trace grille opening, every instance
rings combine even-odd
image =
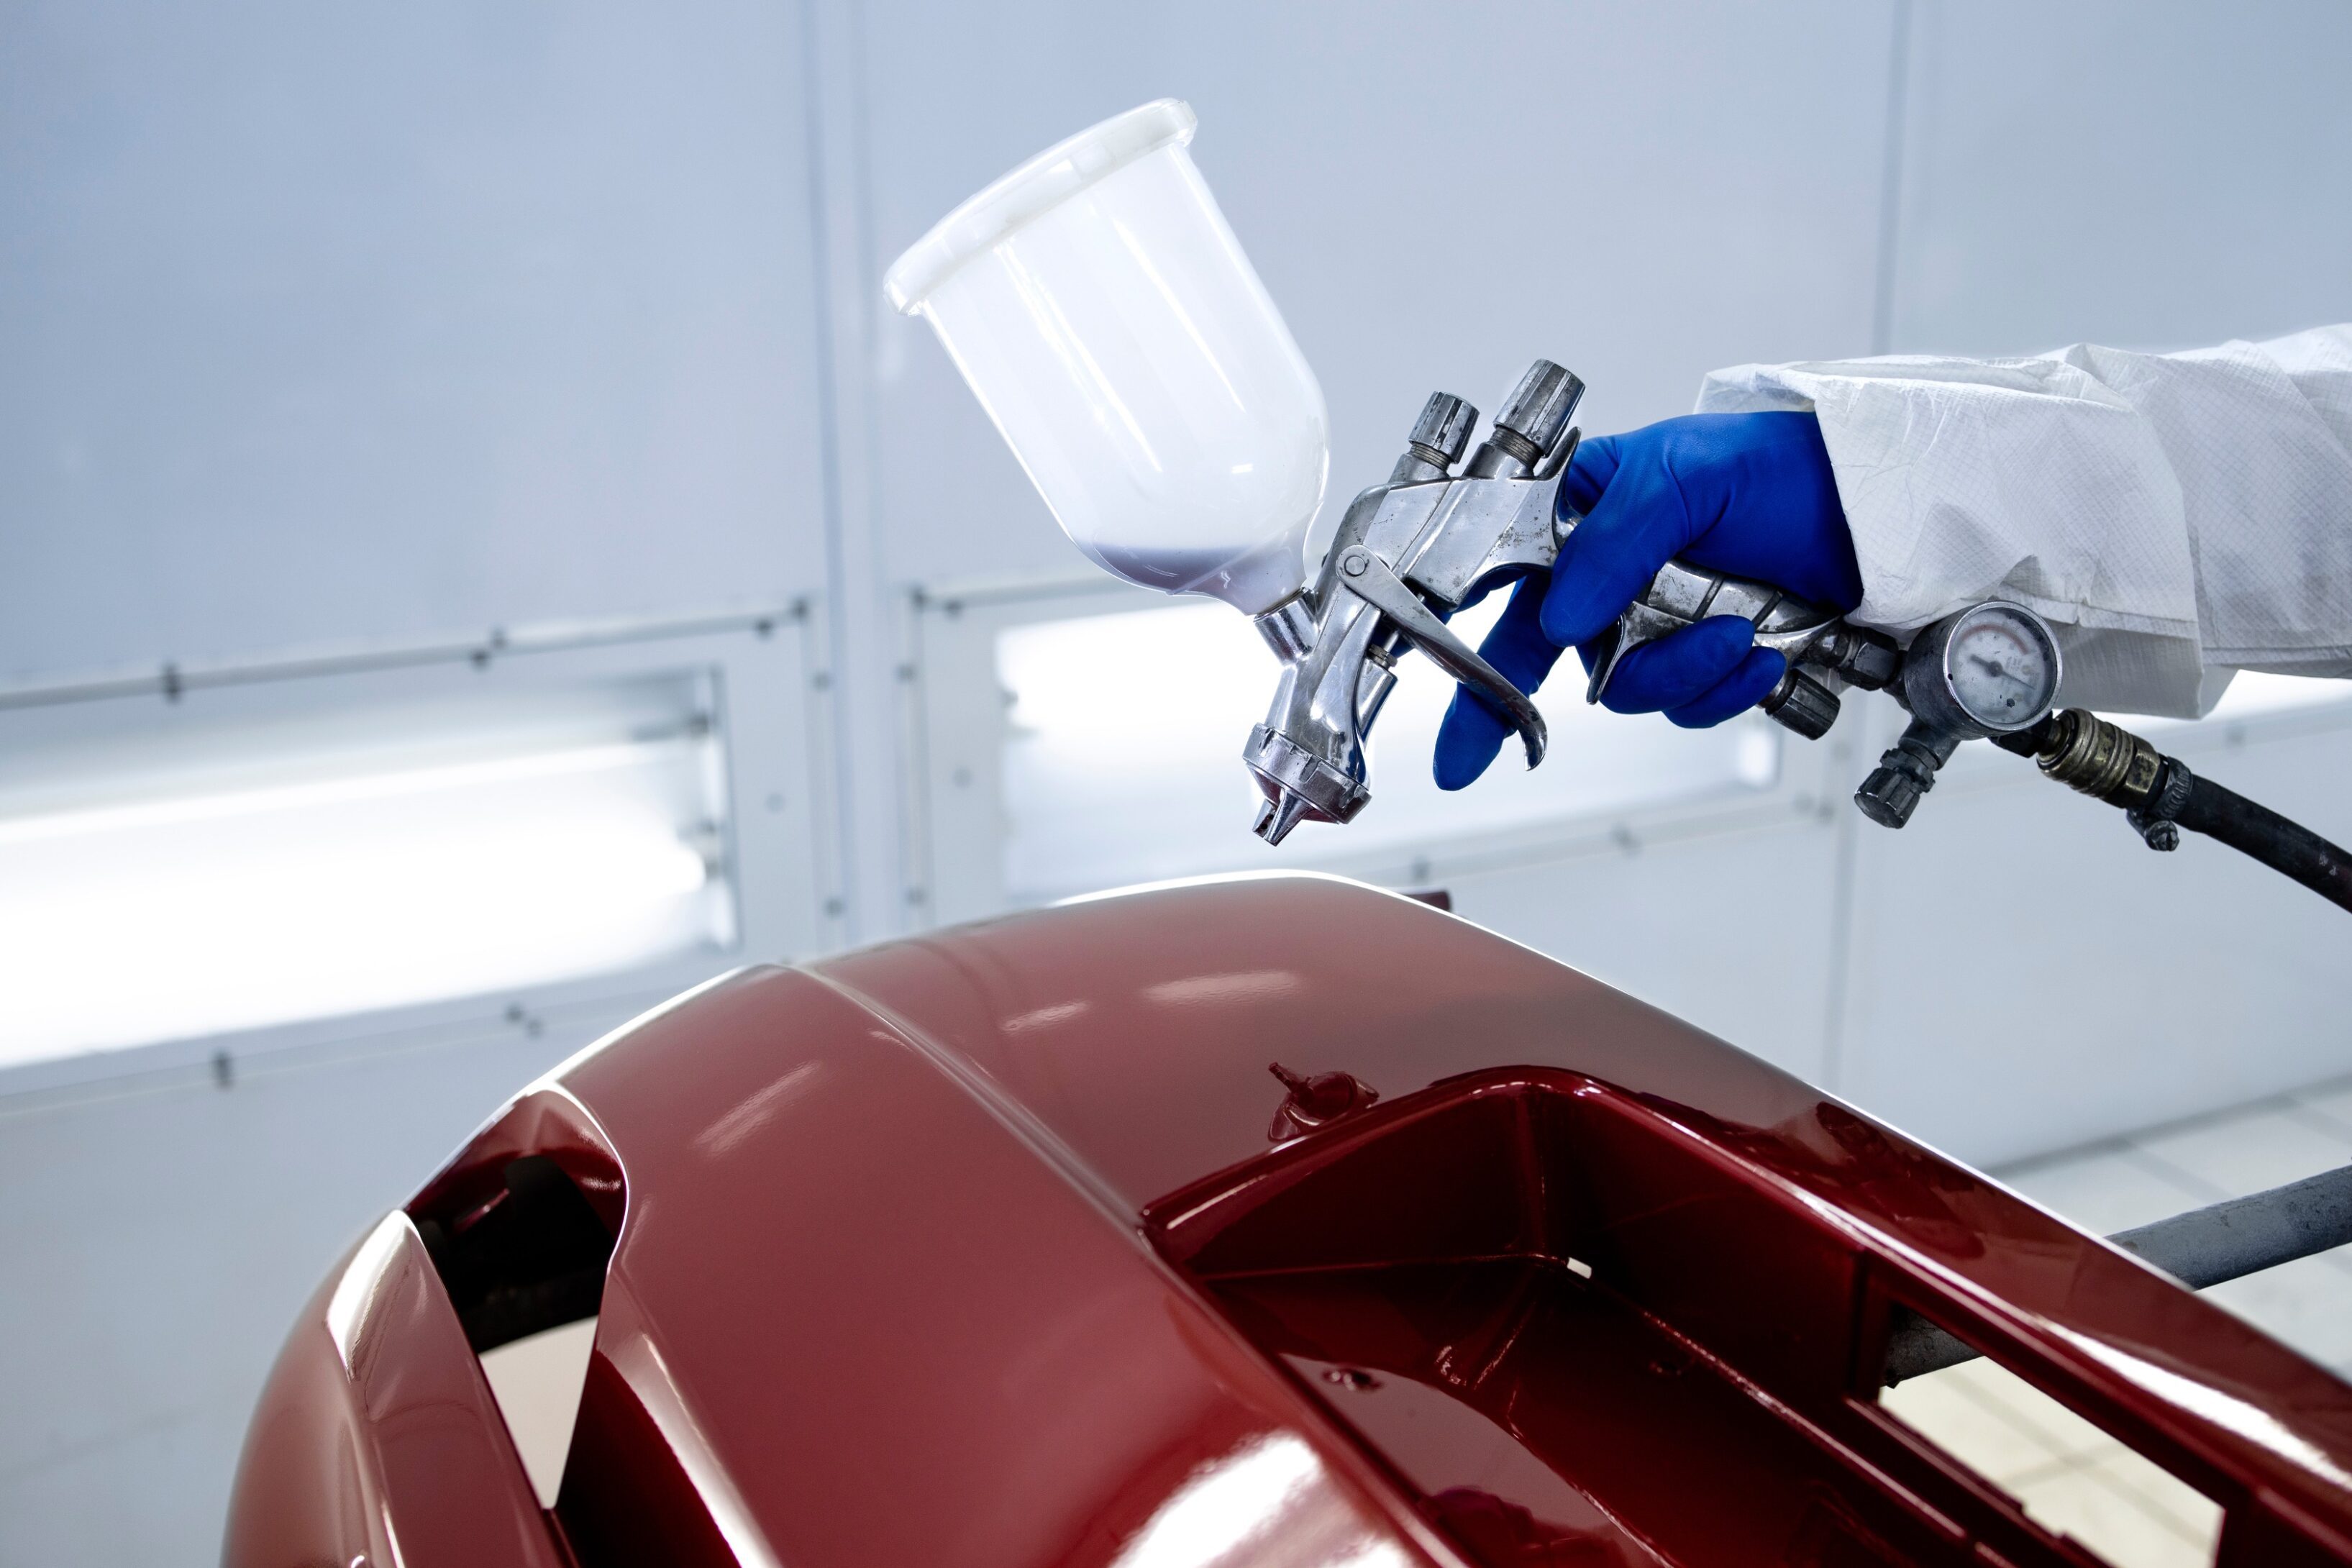
[[[417,1227],[475,1350],[541,1505],[551,1509],[557,1498],[582,1400],[614,1237],[580,1187],[551,1158],[530,1154],[506,1162],[498,1188],[463,1213],[418,1219]]]
[[[2109,1568],[2210,1568],[2216,1559],[2224,1514],[2221,1505],[1993,1359],[1979,1356],[1880,1387],[1876,1404],[1897,1423],[1979,1478],[2042,1530],[2070,1542]]]

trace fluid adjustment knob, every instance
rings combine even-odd
[[[1496,442],[1533,468],[1559,440],[1583,392],[1585,384],[1570,372],[1547,360],[1537,360],[1521,379],[1496,417]],[[1516,447],[1509,437],[1517,437],[1526,449]]]
[[[1407,443],[1415,456],[1441,468],[1449,468],[1462,458],[1478,419],[1478,410],[1466,401],[1447,392],[1433,393],[1413,426]]]
[[[1837,695],[1811,677],[1791,667],[1760,705],[1769,717],[1807,740],[1820,740],[1833,725],[1843,706]]]

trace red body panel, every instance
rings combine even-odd
[[[630,1026],[511,1106],[408,1208],[420,1221],[463,1213],[515,1154],[549,1153],[618,1225],[584,1408],[546,1548],[583,1561],[836,1564],[2055,1563],[2083,1561],[1876,1411],[1872,1397],[1891,1303],[1927,1310],[2224,1504],[2224,1564],[2352,1562],[2352,1388],[2164,1278],[1765,1065],[1539,955],[1411,901],[1327,879],[1270,877],[1128,894],[881,946],[803,970],[748,970]],[[300,1492],[427,1485],[345,1460],[383,1436],[355,1417],[313,1310],[290,1342],[249,1442],[228,1547],[233,1564],[347,1562]],[[461,1557],[405,1551],[406,1563],[534,1561],[502,1532],[521,1473],[497,1431],[498,1485],[442,1490],[483,1545]]]
[[[565,1560],[551,1540],[480,1370],[411,1224],[395,1212],[365,1238],[311,1300],[285,1348],[249,1430],[224,1552],[226,1562],[316,1564],[485,1562],[556,1568]]]

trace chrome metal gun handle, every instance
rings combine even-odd
[[[1712,616],[1736,615],[1756,626],[1755,645],[1780,652],[1789,663],[1786,672],[1759,705],[1776,721],[1809,739],[1819,739],[1832,725],[1840,710],[1839,689],[1847,687],[1878,690],[1895,679],[1903,655],[1893,640],[1877,632],[1852,626],[1834,609],[1811,603],[1760,582],[1713,572],[1675,560],[1663,566],[1643,595],[1624,611],[1605,637],[1587,685],[1587,701],[1599,703],[1624,658],[1633,648]],[[1581,518],[1562,522],[1563,539]]]

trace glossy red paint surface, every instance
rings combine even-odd
[[[409,1205],[420,1221],[479,1205],[507,1158],[551,1154],[618,1226],[587,1396],[549,1540],[583,1563],[1092,1564],[1656,1563],[2083,1563],[1878,1412],[1871,1400],[1890,1303],[1928,1311],[2224,1503],[2223,1564],[2352,1562],[2352,1388],[2151,1271],[1779,1072],[1550,961],[1409,900],[1328,879],[1274,877],[1129,894],[888,944],[803,970],[751,969],[637,1023],[517,1101]],[[312,1331],[299,1326],[248,1448],[236,1513],[232,1563],[298,1563],[331,1510],[287,1502],[343,1485],[397,1514],[424,1486],[484,1544],[467,1556],[404,1552],[405,1563],[534,1561],[503,1533],[520,1472],[502,1441],[467,1450],[497,1486],[347,1477],[305,1440],[349,1382]]]
[[[407,1216],[395,1212],[365,1238],[310,1303],[280,1357],[249,1430],[224,1544],[225,1562],[333,1565],[478,1562],[557,1568],[565,1561],[530,1490],[483,1375]]]

